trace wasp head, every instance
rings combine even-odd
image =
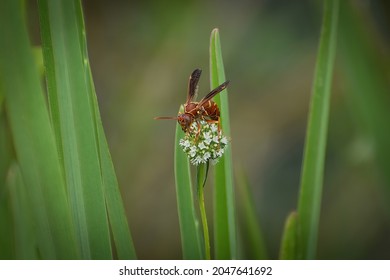
[[[184,113],[179,115],[178,116],[177,118],[178,122],[182,128],[182,130],[187,133],[193,120],[193,116],[187,113]]]

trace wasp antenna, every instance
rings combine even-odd
[[[164,117],[154,117],[155,120],[164,120],[162,119],[171,120],[177,120],[177,117],[168,117],[162,116]]]

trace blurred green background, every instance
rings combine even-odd
[[[84,7],[90,60],[103,121],[122,193],[138,257],[142,259],[181,259],[180,239],[173,171],[173,158],[175,123],[171,121],[154,121],[155,116],[175,115],[180,105],[185,102],[188,77],[194,68],[203,68],[203,75],[200,82],[199,98],[209,91],[209,38],[212,28],[219,27],[227,79],[231,80],[229,91],[232,135],[233,161],[236,168],[242,168],[248,177],[271,259],[277,258],[284,221],[288,214],[297,207],[298,190],[307,116],[322,16],[322,1],[254,1],[106,1],[84,1]],[[385,0],[341,1],[338,43],[330,115],[328,145],[318,251],[318,259],[390,259],[390,79],[389,57],[390,19],[390,3]],[[29,3],[28,10],[33,44],[40,44],[36,4]],[[206,206],[210,211],[210,229],[212,233],[212,188],[206,187]]]

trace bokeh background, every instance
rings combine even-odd
[[[241,1],[84,1],[84,8],[90,60],[103,121],[122,193],[137,253],[140,259],[181,259],[180,239],[173,171],[173,156],[175,121],[153,121],[154,116],[175,115],[179,107],[185,100],[188,77],[194,68],[203,68],[199,94],[200,98],[209,91],[209,39],[212,28],[219,28],[227,78],[231,80],[228,90],[231,116],[233,160],[236,170],[243,170],[248,178],[270,257],[277,258],[285,217],[297,207],[300,174],[307,118],[322,16],[322,1],[245,0]],[[389,46],[390,30],[390,3],[385,0],[342,0],[338,45],[332,94],[318,253],[319,259],[390,259],[390,96]],[[39,34],[35,4],[29,4],[28,8],[33,43],[39,44]],[[210,184],[205,192],[212,232],[212,189]],[[240,207],[237,199],[238,220]]]

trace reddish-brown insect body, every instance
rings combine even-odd
[[[200,130],[200,125],[199,121],[203,120],[210,123],[218,123],[219,128],[220,111],[216,103],[211,100],[217,94],[225,89],[229,83],[229,80],[223,83],[206,95],[203,99],[198,102],[193,101],[196,94],[197,87],[200,77],[201,73],[201,69],[195,69],[191,75],[189,79],[187,100],[184,106],[184,112],[176,117],[157,117],[154,119],[176,119],[181,126],[184,132],[189,132],[191,126],[194,121],[197,122],[198,128],[198,134]]]

